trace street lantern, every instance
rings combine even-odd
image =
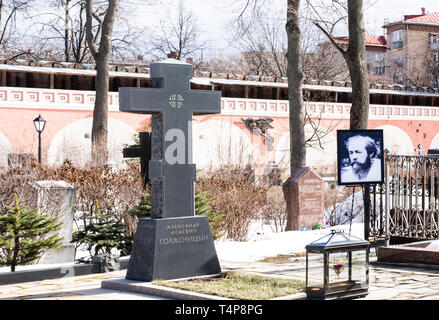
[[[348,299],[362,297],[368,295],[369,275],[369,242],[347,234],[342,231],[331,230],[331,233],[311,243],[306,246],[306,293],[308,299],[328,300],[331,299]]]
[[[39,115],[38,117],[33,120],[34,125],[36,130],[38,133],[38,161],[41,165],[42,161],[42,157],[41,138],[41,134],[45,128],[46,120]]]

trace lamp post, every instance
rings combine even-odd
[[[42,161],[42,157],[41,138],[41,133],[43,132],[46,122],[46,120],[39,115],[38,117],[33,120],[33,122],[37,132],[38,132],[38,161],[41,165]]]

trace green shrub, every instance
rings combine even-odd
[[[14,193],[15,206],[6,206],[7,213],[3,216],[0,216],[0,246],[1,250],[0,259],[0,265],[7,266],[11,266],[11,271],[14,272],[17,265],[26,265],[40,258],[45,251],[51,248],[61,247],[63,238],[58,235],[53,233],[59,230],[61,223],[58,223],[57,218],[44,214],[38,214],[36,209],[30,209],[26,206],[20,206],[17,195]],[[47,235],[52,232],[52,235]]]
[[[132,246],[132,237],[127,236],[125,233],[125,226],[118,221],[110,214],[100,214],[99,202],[96,202],[97,212],[94,216],[88,217],[88,223],[80,230],[74,231],[71,242],[77,243],[77,245],[81,245],[85,244],[91,255],[96,255],[100,253],[110,253],[113,248],[120,250],[129,252]]]
[[[128,212],[131,216],[139,218],[147,218],[151,217],[151,196],[149,193],[145,193],[141,195],[141,199],[139,203],[139,204],[128,210]]]

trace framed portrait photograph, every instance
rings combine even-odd
[[[337,130],[337,165],[338,185],[380,184],[384,183],[384,166],[383,143],[383,130]]]

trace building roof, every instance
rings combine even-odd
[[[387,45],[387,41],[385,36],[370,35],[366,35],[365,38],[366,47],[367,46],[375,46],[386,47]]]
[[[416,15],[405,15],[403,20],[387,23],[382,27],[387,28],[394,25],[403,24],[407,24],[428,25],[434,25],[439,27],[439,12],[427,13],[425,13],[425,9],[423,7],[422,14]]]
[[[439,24],[439,12],[433,12],[435,13],[431,13],[423,15],[422,15],[412,18],[406,19],[405,21],[413,22],[430,23],[435,24]]]
[[[370,35],[365,35],[365,45],[367,46],[382,47],[386,47],[387,45],[387,43],[386,36]],[[336,38],[337,42],[345,44],[348,42],[349,38],[348,36],[344,36],[342,37],[338,37]]]
[[[0,71],[13,72],[38,73],[61,75],[96,76],[95,65],[89,64],[82,64],[41,61],[0,61]],[[228,85],[288,88],[288,79],[284,77],[263,76],[220,73],[216,73],[194,70],[194,75],[190,82],[195,84],[208,86],[217,85]],[[416,96],[433,96],[437,97],[439,93],[439,88],[434,88],[410,86],[405,86],[398,84],[386,84],[370,83],[370,94],[377,94],[411,95]],[[340,81],[303,79],[303,89],[344,92],[352,92],[351,83],[348,81]],[[144,65],[140,66],[130,65],[110,65],[110,77],[133,78],[150,79],[149,66]]]

